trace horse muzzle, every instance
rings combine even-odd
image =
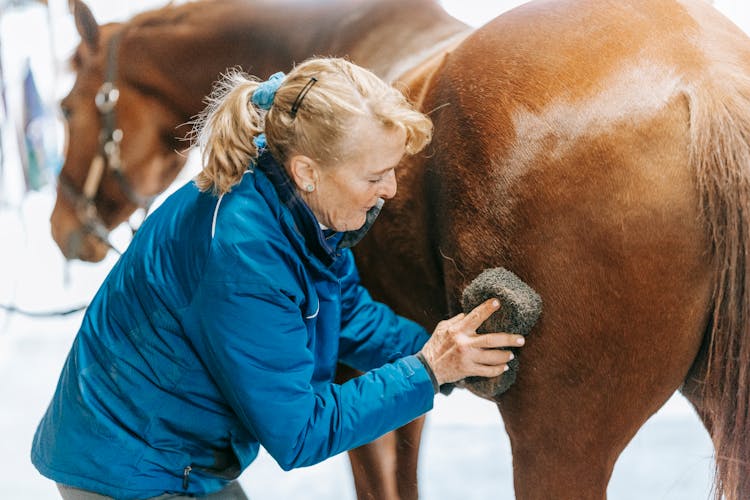
[[[58,203],[53,211],[50,220],[52,237],[66,260],[80,260],[88,262],[99,262],[103,260],[109,251],[109,245],[101,240],[91,229],[82,224],[74,214],[67,213]]]

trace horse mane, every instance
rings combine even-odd
[[[196,4],[206,3],[201,0],[191,0],[184,2],[176,3],[174,0],[161,7],[139,13],[132,17],[128,23],[129,26],[151,27],[156,27],[173,25],[181,22],[189,10],[192,10]]]

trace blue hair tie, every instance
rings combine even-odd
[[[285,76],[283,72],[278,72],[270,76],[268,80],[261,83],[259,85],[254,92],[251,99],[252,103],[262,110],[269,110],[272,106],[275,95]]]
[[[267,146],[266,136],[263,132],[253,138],[253,142],[258,149],[265,149]]]

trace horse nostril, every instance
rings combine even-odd
[[[109,247],[98,239],[82,229],[75,231],[74,235],[72,234],[68,242],[68,259],[78,259],[85,262],[100,262],[106,257],[109,251]]]

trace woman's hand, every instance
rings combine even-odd
[[[457,381],[470,376],[497,377],[507,370],[507,363],[514,357],[510,351],[497,349],[508,347],[519,347],[524,344],[524,336],[506,333],[489,333],[477,334],[476,329],[500,307],[498,299],[490,299],[481,304],[467,314],[463,313],[438,323],[430,339],[422,348],[421,353],[433,372],[439,385]]]

